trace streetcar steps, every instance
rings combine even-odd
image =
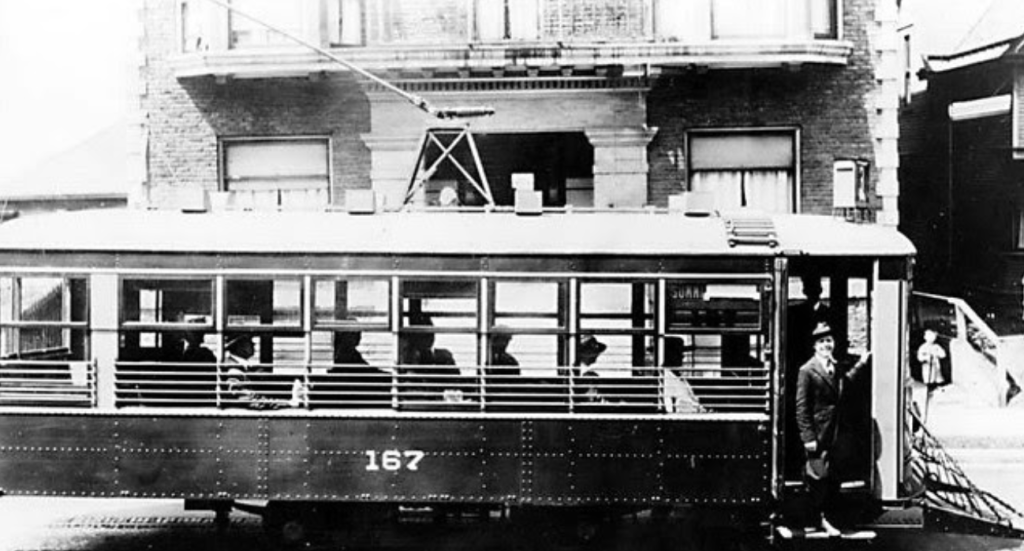
[[[1024,514],[991,493],[977,487],[968,477],[958,463],[913,412],[914,417],[913,456],[912,464],[913,474],[923,485],[923,490],[917,499],[923,510],[925,529],[929,530],[1019,538],[1024,538]]]

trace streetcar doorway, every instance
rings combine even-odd
[[[843,382],[838,405],[837,425],[832,450],[831,463],[846,489],[870,490],[875,469],[876,442],[874,437],[875,427],[872,417],[871,364],[865,369],[853,371],[852,366],[872,348],[871,338],[872,316],[872,270],[870,262],[852,262],[839,266],[805,266],[796,263],[790,277],[787,310],[786,364],[784,374],[786,404],[785,435],[785,479],[796,483],[802,480],[806,457],[797,420],[798,376],[802,366],[807,365],[815,354],[814,332],[823,322],[831,329],[834,342],[833,356],[837,373],[851,373]]]
[[[513,175],[532,175],[534,190],[542,193],[543,205],[547,207],[593,207],[593,171],[594,157],[593,148],[583,132],[544,132],[540,133],[477,133],[473,135],[477,148],[495,203],[500,206],[514,205]],[[426,187],[426,202],[431,205],[443,204],[442,189],[451,188],[457,191],[458,206],[482,206],[486,201],[470,182],[463,170],[476,177],[476,164],[472,149],[460,146],[453,149],[452,156],[461,166],[462,170],[452,162],[442,162]],[[431,166],[441,153],[437,147],[428,150],[423,166]],[[528,179],[517,176],[517,180]]]

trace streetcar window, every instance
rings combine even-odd
[[[565,291],[567,286],[564,282],[508,281],[496,281],[493,286],[493,309],[495,325],[506,325],[510,327],[536,329],[556,329],[565,328]]]
[[[396,355],[396,341],[390,330],[390,280],[381,278],[328,278],[315,280],[313,288],[314,322],[315,331],[311,335],[311,368],[313,380],[312,400],[314,407],[347,408],[390,407],[392,399],[392,377]]]
[[[387,327],[389,323],[390,282],[386,279],[351,278],[353,279],[321,279],[314,282],[314,323],[318,326],[350,325]]]
[[[29,276],[25,277],[0,277],[0,400],[0,404],[9,405],[43,404],[48,405],[88,406],[92,404],[95,390],[95,370],[88,361],[88,286],[85,278],[54,276]]]
[[[517,371],[524,377],[555,376],[557,366],[564,366],[567,362],[565,339],[567,324],[567,283],[550,281],[494,281],[492,287],[490,352],[486,356],[488,365],[518,363],[518,370],[504,370],[505,374]]]
[[[123,282],[121,301],[122,320],[127,323],[154,324],[183,322],[187,320],[195,320],[207,324],[212,324],[213,314],[213,281],[209,279],[128,279]]]
[[[402,283],[402,305],[403,325],[409,327],[428,326],[425,321],[429,320],[431,325],[438,328],[474,329],[477,325],[477,306],[478,284],[477,280],[449,280],[407,280]]]
[[[402,284],[403,345],[413,340],[415,346],[420,340],[419,335],[427,335],[435,349],[441,349],[450,354],[456,366],[478,366],[476,344],[478,282],[474,280],[406,280]],[[400,363],[410,363],[407,353],[405,358],[400,358]],[[403,346],[403,351],[410,352],[416,347]],[[442,352],[440,361],[448,361]]]
[[[654,283],[582,282],[580,286],[579,307],[579,334],[584,335],[594,335],[605,348],[594,363],[594,369],[600,374],[629,375],[632,371],[630,367],[652,366],[654,359],[650,353],[654,347],[653,333],[655,320],[654,313],[656,303]]]
[[[384,368],[392,366],[395,361],[395,346],[393,334],[388,331],[346,326],[330,330],[314,331],[311,335],[312,348],[311,361],[315,370],[324,371],[338,364],[349,364],[348,358],[357,357],[352,352],[353,348],[368,364]],[[352,342],[356,343],[353,347]]]
[[[726,331],[758,331],[761,327],[763,314],[761,308],[761,288],[758,284],[741,282],[675,281],[667,284],[667,321],[669,330],[677,332],[699,332],[716,333]]]
[[[0,355],[5,358],[14,357],[59,357],[63,359],[84,359],[86,354],[87,287],[85,278],[36,276],[32,277],[0,277],[0,321],[3,325],[3,330],[0,334]]]
[[[670,280],[666,282],[665,313],[667,334],[662,344],[662,362],[667,394],[671,388],[676,396],[666,396],[666,406],[670,411],[689,412],[765,412],[768,406],[769,372],[766,363],[767,324],[763,307],[765,291],[763,283],[755,281]]]
[[[275,326],[298,327],[302,325],[302,284],[300,280],[290,279],[258,280],[227,280],[226,286],[227,298],[226,312],[227,316],[227,327],[260,326]]]
[[[401,282],[400,292],[401,316],[398,357],[400,367],[398,372],[400,401],[416,402],[442,399],[447,403],[457,404],[475,401],[479,395],[474,376],[480,363],[477,349],[478,307],[478,281],[469,279],[410,279]]]
[[[156,279],[128,278],[121,282],[121,326],[118,357],[115,367],[115,404],[120,407],[138,405],[161,406],[211,406],[216,403],[215,386],[219,341],[214,334],[214,281],[210,278],[164,278]]]
[[[378,330],[363,330],[354,326],[344,326],[331,331],[313,331],[312,336],[312,399],[314,407],[348,408],[359,407],[390,407],[392,399],[392,378],[395,353],[395,340],[391,332]]]

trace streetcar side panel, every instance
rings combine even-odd
[[[469,503],[559,505],[745,504],[765,502],[770,484],[770,439],[766,423],[743,421],[671,421],[596,419],[493,419],[234,417],[91,416],[0,415],[0,486],[11,495],[45,495],[229,499],[314,500],[408,503]]]

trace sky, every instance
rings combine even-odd
[[[72,147],[109,126],[126,114],[128,96],[129,54],[134,51],[130,41],[135,0],[0,0],[0,179],[23,172],[51,156]]]

